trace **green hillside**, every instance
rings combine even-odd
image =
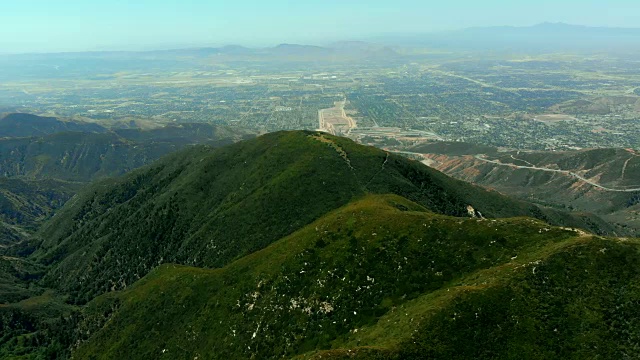
[[[417,162],[370,147],[359,145],[347,139],[311,132],[279,132],[218,149],[201,145],[178,153],[119,179],[96,184],[72,200],[41,230],[34,258],[52,267],[45,277],[46,284],[72,295],[73,302],[83,303],[102,293],[128,286],[162,263],[175,263],[210,268],[220,267],[262,248],[310,223],[332,210],[368,193],[381,194],[394,193],[411,200],[436,213],[455,216],[468,216],[468,204],[486,217],[531,216],[567,226],[606,228],[606,224],[593,217],[581,217],[539,208],[450,178]]]
[[[640,154],[630,149],[595,149],[568,151],[501,151],[497,148],[461,143],[433,142],[414,147],[412,151],[422,153],[427,162],[433,167],[453,177],[489,188],[495,189],[507,195],[557,209],[594,213],[616,228],[615,233],[620,236],[640,236],[640,190],[632,191],[640,188]],[[577,178],[574,174],[579,175],[582,179]],[[476,155],[483,155],[479,159]]]
[[[42,289],[39,295],[28,298],[16,303],[8,304],[0,304],[0,359],[64,359],[69,357],[72,344],[77,337],[74,328],[79,311],[74,307],[65,303],[65,297],[58,295],[51,291],[42,292]]]
[[[10,114],[0,115],[0,138],[9,137],[30,137],[51,135],[55,133],[72,131],[77,132],[81,132],[102,133],[107,131],[107,129],[97,124],[84,122],[70,121],[63,121],[53,117],[43,117],[31,114],[23,113],[12,113]]]
[[[592,238],[565,242],[561,247],[544,249],[528,259],[535,261],[513,263],[501,268],[478,273],[468,277],[451,288],[430,294],[397,308],[397,312],[382,317],[377,324],[350,335],[347,345],[335,350],[312,352],[298,358],[303,359],[565,359],[601,358],[606,359],[634,358],[640,335],[638,324],[640,316],[635,305],[640,298],[640,277],[637,270],[639,241],[625,242]],[[386,334],[404,333],[388,342]]]
[[[0,254],[13,253],[20,250],[12,246],[25,240],[45,222],[57,209],[61,208],[68,199],[72,197],[75,192],[79,190],[82,184],[53,180],[24,180],[16,178],[0,177]]]
[[[260,358],[369,358],[392,359],[431,358],[581,358],[592,353],[609,358],[621,358],[632,351],[640,335],[634,303],[640,300],[639,242],[601,239],[557,228],[529,219],[464,219],[434,214],[417,204],[395,195],[370,195],[354,201],[281,240],[221,269],[211,270],[167,264],[159,267],[125,291],[101,296],[87,306],[81,322],[91,335],[74,354],[75,359],[159,358],[175,359]]]
[[[13,229],[17,232],[16,227],[20,227],[20,231],[33,231],[37,229],[42,222],[50,217],[56,209],[62,207],[67,200],[82,186],[78,183],[73,183],[54,180],[37,180],[31,181],[13,178],[0,177],[0,222],[8,229]],[[0,244],[6,244],[12,242],[8,239],[0,236]]]
[[[49,219],[58,192],[47,192],[58,185],[61,191],[74,183],[49,180],[6,179],[3,194],[5,211],[1,231],[19,236],[0,245],[0,359],[83,359],[334,358],[388,359],[435,358],[530,358],[583,358],[590,350],[604,358],[622,358],[633,351],[638,339],[635,305],[639,300],[638,240],[602,238],[572,227],[607,233],[613,230],[595,215],[562,212],[517,200],[453,179],[421,163],[345,139],[318,132],[293,131],[273,133],[220,148],[210,145],[191,146],[118,178],[100,180],[74,196]],[[20,232],[43,224],[30,239],[20,238]],[[199,127],[186,127],[186,131],[210,135]],[[171,138],[171,133],[160,133],[155,138]]]
[[[0,175],[7,177],[19,177],[29,179],[53,179],[86,182],[102,178],[121,175],[126,172],[152,162],[162,156],[193,144],[210,143],[215,146],[227,145],[251,135],[242,131],[231,131],[222,127],[207,125],[204,130],[197,127],[181,127],[182,132],[175,128],[147,130],[120,130],[116,132],[100,133],[70,132],[58,133],[41,137],[0,139]],[[170,138],[164,133],[176,130]]]
[[[0,253],[3,253],[6,249],[7,246],[18,242],[26,236],[26,233],[20,229],[4,222],[0,222],[0,249],[1,249]]]
[[[27,260],[19,258],[7,256],[0,256],[0,304],[14,303],[42,293],[41,287],[37,286],[36,282],[43,274],[45,270],[43,266]]]
[[[126,129],[91,131],[92,127],[72,127],[73,122],[67,122],[52,118],[43,118],[27,114],[12,114],[0,120],[0,189],[0,253],[4,252],[2,247],[25,239],[81,188],[90,181],[119,175],[152,162],[164,155],[194,144],[205,143],[215,147],[229,144],[253,136],[252,132],[207,124],[180,124],[146,130],[138,129]],[[37,128],[42,131],[33,130],[33,134],[47,134],[44,136],[18,138],[2,137],[13,133],[9,131],[2,134],[4,127],[11,128],[13,123],[17,129]],[[82,132],[68,132],[75,129]]]

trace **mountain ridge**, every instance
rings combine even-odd
[[[102,133],[107,132],[107,129],[97,124],[93,123],[73,121],[63,121],[54,117],[43,117],[26,113],[11,113],[0,116],[0,138],[13,137],[25,137],[44,136],[62,132],[79,132]]]
[[[455,337],[445,342],[445,335],[437,336],[438,325],[450,336],[460,328],[451,329],[451,320],[442,320],[443,315],[456,317],[456,307],[463,307],[462,326],[469,326],[468,332],[480,331],[482,324],[505,325],[506,318],[480,301],[497,301],[506,295],[516,296],[518,307],[526,305],[526,298],[516,295],[523,278],[533,281],[537,290],[545,276],[560,280],[563,276],[557,265],[566,265],[565,252],[588,252],[591,259],[604,244],[612,250],[610,259],[620,260],[620,249],[615,241],[597,239],[568,230],[548,227],[543,223],[529,219],[510,219],[490,220],[453,218],[431,213],[418,205],[395,195],[368,195],[332,212],[295,233],[221,269],[209,270],[166,264],[157,268],[128,290],[97,298],[98,309],[118,303],[105,324],[96,329],[74,354],[79,360],[97,354],[104,357],[204,356],[214,358],[359,358],[402,359],[423,358],[425,350],[435,358],[445,358],[458,352],[470,358],[490,358],[486,351],[500,352],[501,341],[479,340],[485,347],[445,345],[464,341]],[[533,344],[534,337],[523,337],[523,354],[550,353],[558,344]],[[539,314],[523,315],[523,321],[546,322],[544,310]],[[171,308],[163,308],[161,316],[154,315],[163,304],[172,304]],[[526,334],[528,330],[511,326],[507,329]],[[638,242],[630,248],[638,259]],[[504,335],[509,330],[487,330]],[[592,293],[587,291],[569,304]],[[543,330],[547,335],[554,330],[547,326]],[[423,303],[433,307],[425,312]],[[441,342],[432,345],[429,337]],[[615,271],[631,263],[624,262]]]
[[[508,358],[517,355],[532,358],[546,358],[595,351],[604,358],[620,358],[640,336],[635,305],[640,296],[640,240],[601,237],[575,227],[614,232],[595,215],[568,213],[513,199],[449,177],[414,160],[322,132],[290,131],[268,134],[220,148],[204,145],[190,147],[117,178],[101,180],[77,194],[31,238],[0,257],[0,267],[6,272],[0,278],[0,357],[91,358],[368,358],[386,359],[449,358]],[[627,341],[613,347],[615,337]]]
[[[331,210],[344,205],[356,197],[369,193],[396,193],[437,213],[456,216],[469,216],[468,205],[474,207],[473,216],[497,217],[530,216],[573,227],[596,228],[606,232],[608,226],[596,217],[572,215],[514,200],[450,178],[417,162],[371,147],[362,146],[350,140],[316,132],[293,131],[266,134],[255,139],[216,149],[200,146],[176,153],[121,178],[96,184],[75,197],[42,228],[33,244],[37,250],[33,257],[54,266],[44,279],[50,286],[69,292],[81,303],[110,289],[124,288],[164,261],[204,267],[219,267],[262,248],[302,227]]]
[[[339,44],[352,44],[359,48],[366,47],[364,44],[376,47],[383,46],[388,43],[390,39],[397,39],[401,41],[388,45],[417,44],[416,40],[423,38],[432,41],[438,37],[445,38],[466,33],[499,31],[503,33],[507,31],[513,33],[524,33],[534,31],[552,32],[558,35],[558,31],[580,35],[600,36],[604,35],[627,36],[640,36],[640,27],[591,26],[561,22],[551,22],[547,21],[530,25],[517,26],[511,25],[479,26],[458,29],[426,32],[420,33],[394,33],[371,36],[363,36],[359,39],[338,41],[324,45],[312,44],[290,44],[284,43],[273,46],[259,47],[250,47],[239,44],[231,44],[216,46],[173,46],[169,48],[150,50],[104,50],[13,54],[5,54],[5,56],[80,56],[142,54],[164,54],[172,52],[178,52],[189,53],[193,55],[210,55],[226,53],[230,54],[234,53],[239,54],[263,53],[275,50],[282,46],[306,47],[312,49],[338,49],[343,48]]]
[[[538,53],[576,51],[580,52],[609,51],[615,53],[634,53],[640,50],[638,46],[640,39],[640,28],[593,27],[560,23],[542,23],[531,26],[500,26],[478,27],[433,33],[393,34],[378,36],[370,39],[373,41],[391,45],[420,46],[455,50],[487,52],[486,51]]]
[[[129,128],[118,128],[110,129],[91,123],[83,123],[27,114],[10,114],[0,120],[0,132],[5,126],[14,130],[3,134],[18,136],[0,138],[0,172],[1,177],[0,203],[2,210],[0,217],[0,244],[7,245],[17,243],[25,239],[83,186],[92,181],[120,175],[151,162],[164,155],[198,143],[206,143],[214,146],[221,146],[252,137],[253,132],[208,124],[172,124],[151,129]],[[13,127],[17,122],[31,124],[25,127]]]

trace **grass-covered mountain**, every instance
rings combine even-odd
[[[35,280],[39,279],[43,275],[45,268],[41,265],[28,260],[15,257],[5,256],[0,256],[0,304],[15,303],[28,298],[41,294],[43,289],[37,285]]]
[[[11,137],[25,137],[44,136],[62,132],[81,132],[102,133],[108,130],[104,127],[94,123],[71,121],[66,121],[51,117],[43,117],[26,113],[11,113],[4,115],[0,114],[0,138]]]
[[[60,180],[24,180],[17,178],[0,177],[0,254],[2,249],[27,237],[29,233],[33,232],[69,199],[81,188],[81,183],[58,181]]]
[[[528,216],[541,218],[557,224],[608,231],[607,224],[592,216],[576,216],[531,205],[450,178],[417,162],[348,140],[320,133],[295,131],[274,133],[219,149],[200,146],[176,153],[120,179],[98,183],[71,200],[38,234],[39,241],[32,244],[37,250],[33,256],[51,267],[45,278],[47,284],[73,295],[74,300],[83,303],[102,293],[125,288],[162,263],[175,263],[211,268],[224,266],[234,260],[263,248],[301,228],[330,211],[366,194],[397,194],[413,201],[436,213],[454,216],[469,216],[467,206],[473,206],[476,216],[493,217]]]
[[[466,219],[439,215],[396,195],[369,195],[354,201],[268,247],[236,261],[221,269],[212,270],[167,264],[159,267],[125,291],[101,296],[88,305],[79,326],[90,334],[73,355],[78,359],[156,358],[177,359],[186,358],[219,359],[230,358],[397,359],[582,358],[586,357],[621,358],[632,353],[640,337],[639,316],[635,304],[640,298],[639,242],[594,238],[529,219]]]
[[[121,175],[131,170],[150,163],[167,154],[191,145],[205,143],[214,146],[222,146],[253,136],[252,132],[207,124],[190,124],[170,125],[148,129],[135,128],[110,130],[91,123],[83,123],[25,114],[9,114],[0,120],[0,244],[14,243],[23,239],[59,208],[83,186],[94,180]]]
[[[0,358],[148,359],[336,358],[387,359],[435,358],[582,358],[589,353],[605,358],[622,358],[633,352],[640,336],[636,304],[640,299],[638,240],[605,238],[570,228],[577,227],[605,233],[615,231],[594,215],[566,213],[517,200],[451,178],[419,162],[324,133],[295,131],[274,133],[223,147],[192,146],[118,178],[99,181],[76,195],[28,241],[21,242],[17,256],[4,255],[0,262],[5,275],[0,277]]]
[[[68,199],[70,193],[77,189],[77,184],[52,180],[28,181],[12,178],[0,178],[0,206],[2,209],[0,216],[1,221],[13,224],[30,224],[46,217],[51,213],[53,209],[61,207]]]
[[[640,189],[640,155],[635,151],[627,149],[592,149],[575,151],[555,152],[536,151],[532,152],[501,150],[494,147],[460,143],[437,142],[425,144],[415,147],[411,151],[425,154],[423,160],[431,166],[453,177],[499,191],[504,194],[554,208],[595,213],[615,226],[619,234],[640,235],[640,191],[619,191],[624,190]],[[603,187],[598,187],[583,180],[585,179]],[[483,155],[482,159],[476,156]]]
[[[207,124],[185,124],[147,130],[137,129],[120,129],[102,133],[78,132],[62,132],[40,137],[0,139],[0,175],[7,177],[20,177],[30,179],[52,179],[86,182],[101,178],[120,175],[130,170],[149,163],[168,153],[176,151],[186,146],[201,143],[209,143],[215,146],[226,145],[253,135],[248,132]]]

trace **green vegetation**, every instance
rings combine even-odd
[[[479,185],[497,190],[505,194],[545,206],[568,211],[594,213],[614,227],[614,234],[618,236],[640,236],[640,190],[640,156],[637,152],[627,149],[596,149],[565,151],[499,151],[498,148],[458,142],[432,142],[413,147],[409,151],[421,153],[430,160],[431,166],[453,177]]]
[[[37,235],[42,241],[31,244],[37,248],[34,258],[52,267],[45,277],[45,284],[71,294],[74,302],[85,303],[97,295],[128,286],[162,263],[176,263],[209,268],[221,267],[240,257],[250,254],[299,229],[325,214],[367,193],[396,193],[437,213],[456,216],[467,216],[467,206],[471,205],[485,217],[533,216],[561,225],[587,228],[594,225],[590,217],[585,219],[519,202],[450,178],[419,163],[370,147],[359,145],[350,140],[311,132],[279,132],[219,149],[201,146],[177,153],[120,179],[103,182],[87,189],[56,215]],[[606,225],[601,221],[596,226],[606,229]]]
[[[472,293],[450,305],[423,325],[429,330],[414,338],[415,344],[406,346],[400,353],[403,359],[420,358],[427,354],[433,354],[435,358],[447,358],[453,355],[463,358],[519,358],[537,359],[560,358],[583,359],[588,357],[613,358],[624,358],[633,354],[640,335],[637,325],[640,316],[635,305],[639,299],[640,274],[636,265],[640,259],[638,242],[626,243],[613,240],[591,239],[587,241],[572,242],[560,252],[553,253],[548,258],[527,263],[509,281],[483,292]]]
[[[79,320],[79,314],[75,308],[65,303],[64,297],[57,296],[50,291],[20,302],[8,305],[0,305],[0,359],[64,359],[70,356],[72,344],[77,339],[82,339],[81,335],[76,331]]]
[[[37,285],[36,281],[44,274],[45,268],[41,265],[25,259],[6,256],[0,256],[0,304],[13,303],[17,302],[41,293],[41,289]]]
[[[454,354],[469,358],[509,358],[520,352],[534,357],[579,356],[595,345],[604,357],[620,357],[633,349],[637,331],[633,321],[612,323],[607,319],[635,319],[631,305],[638,300],[638,241],[599,238],[570,227],[610,231],[602,220],[589,214],[575,215],[518,201],[451,178],[416,161],[320,132],[295,131],[273,133],[220,148],[209,145],[192,146],[118,178],[99,181],[78,193],[40,227],[35,236],[3,245],[0,261],[0,357],[13,359],[96,358],[333,358],[350,357],[390,359],[420,358],[429,353],[435,358],[449,358]],[[46,181],[13,181],[5,197],[18,213],[30,211],[34,228],[45,219],[54,194],[35,188]],[[6,225],[9,232],[17,219],[6,214]],[[616,345],[605,329],[612,329],[621,342]],[[546,336],[540,340],[530,335],[538,330]],[[20,193],[32,203],[18,201]],[[556,340],[555,328],[565,332]],[[67,183],[51,181],[63,188]],[[604,296],[611,290],[616,297]]]
[[[2,210],[0,214],[0,245],[6,246],[24,240],[28,234],[34,231],[59,208],[80,188],[80,184],[51,180],[32,181],[2,177],[0,181],[0,206]]]
[[[479,273],[469,277],[452,288],[425,296],[398,308],[394,314],[384,317],[373,327],[363,329],[350,337],[350,342],[362,344],[360,348],[345,348],[306,355],[300,358],[327,359],[420,359],[424,358],[443,359],[455,358],[466,359],[522,358],[531,359],[567,358],[576,359],[599,357],[604,358],[624,358],[633,356],[640,334],[637,327],[638,313],[634,305],[638,300],[639,275],[637,269],[639,243],[599,239],[566,241],[561,247],[551,247],[534,254],[529,263],[514,263],[499,269]],[[387,347],[370,347],[376,341],[386,345],[384,333],[398,327],[406,331],[400,340]]]
[[[438,358],[465,358],[582,356],[603,341],[610,345],[597,351],[604,355],[621,355],[631,350],[638,336],[632,304],[638,299],[639,270],[629,269],[639,262],[638,244],[578,236],[575,232],[558,229],[530,219],[481,220],[438,216],[399,196],[369,196],[355,201],[270,246],[216,271],[173,265],[163,265],[125,291],[98,298],[97,302],[118,300],[118,307],[104,327],[93,334],[74,354],[78,359],[141,358],[276,358],[300,355],[317,358],[350,357],[352,351],[364,358],[424,358],[425,354]],[[615,325],[602,320],[611,315]],[[314,351],[336,349],[314,355]],[[606,332],[613,325],[617,333]],[[84,316],[95,316],[88,310]]]
[[[138,128],[108,130],[95,124],[65,121],[26,114],[10,114],[0,119],[0,137],[7,135],[30,136],[0,138],[0,253],[7,251],[2,246],[18,243],[27,238],[32,233],[83,186],[94,180],[120,175],[151,162],[162,156],[193,144],[206,143],[213,147],[221,146],[254,136],[252,132],[205,124],[191,124],[169,125],[145,130]],[[12,253],[29,251],[23,248],[19,249],[13,248]],[[16,131],[4,131],[5,127]]]
[[[184,124],[179,126],[169,126],[151,130],[131,129],[122,129],[104,133],[72,132],[60,132],[41,137],[0,139],[0,170],[5,177],[18,177],[31,180],[52,179],[85,183],[94,180],[119,175],[149,163],[164,155],[194,144],[207,143],[213,146],[227,145],[239,140],[253,136],[250,132],[241,130],[232,130],[226,127],[201,124]]]
[[[22,113],[12,113],[4,116],[0,116],[0,137],[29,137],[50,135],[55,133],[75,131],[76,132],[86,132],[99,133],[106,132],[107,129],[97,124],[91,123],[67,121],[62,121],[58,119],[50,117],[42,117],[30,114]]]

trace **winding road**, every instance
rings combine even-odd
[[[502,166],[508,166],[512,168],[537,170],[551,172],[560,173],[571,176],[582,181],[602,190],[614,192],[639,192],[640,188],[622,189],[614,189],[603,186],[592,181],[576,173],[566,170],[543,168],[532,166],[523,166],[511,164],[507,164],[494,160],[485,159],[484,155],[475,155],[474,157],[479,160],[490,163]]]
[[[636,188],[622,189],[615,189],[606,187],[592,181],[576,173],[567,170],[563,170],[544,168],[533,166],[521,166],[513,164],[504,163],[494,160],[487,159],[484,154],[474,155],[475,158],[482,161],[502,166],[507,166],[512,168],[523,169],[527,169],[551,172],[560,173],[571,176],[577,179],[595,187],[605,191],[616,192],[640,192],[640,187]],[[426,154],[412,152],[402,151],[391,151],[399,154],[413,155],[422,157]]]

